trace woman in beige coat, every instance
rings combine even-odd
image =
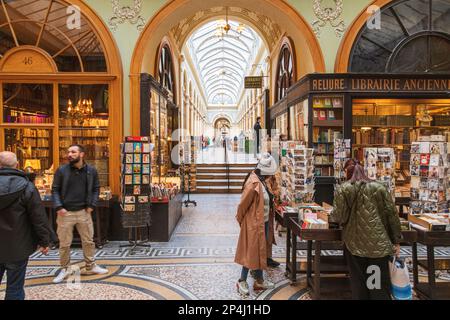
[[[265,290],[273,287],[273,284],[263,278],[263,270],[267,268],[267,241],[269,234],[269,218],[271,203],[273,196],[270,192],[265,181],[269,176],[274,175],[277,168],[275,160],[270,154],[266,153],[262,157],[258,164],[256,169],[249,174],[244,183],[241,199],[238,208],[236,218],[241,228],[235,258],[235,262],[243,266],[242,270],[241,277],[237,283],[238,292],[244,295],[249,295],[249,290],[247,280],[249,270],[254,270],[256,280],[253,287],[254,291]]]

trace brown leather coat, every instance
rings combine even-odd
[[[235,262],[252,270],[263,269],[267,269],[267,256],[265,230],[264,213],[264,205],[263,186],[256,174],[252,172],[245,185],[237,211],[236,218],[241,228],[235,258]]]

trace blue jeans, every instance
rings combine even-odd
[[[244,266],[243,267],[241,272],[241,276],[240,281],[246,281],[248,277],[249,269]],[[257,270],[255,270],[255,276],[257,280],[263,280],[263,271],[259,269]],[[268,239],[269,231],[269,222],[266,222],[265,225],[265,233],[266,239]]]
[[[5,300],[24,300],[25,298],[24,285],[27,265],[28,263],[28,259],[14,263],[0,263],[0,284],[6,270],[7,276],[7,282]]]

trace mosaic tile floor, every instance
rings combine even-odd
[[[101,276],[81,274],[81,284],[75,281],[76,277],[72,277],[65,283],[56,285],[51,282],[58,272],[58,251],[51,251],[48,257],[36,253],[32,257],[27,271],[26,290],[26,298],[35,300],[46,299],[102,300],[183,299],[216,299],[235,300],[244,299],[237,293],[235,285],[240,273],[241,268],[233,262],[239,229],[234,217],[239,195],[215,195],[207,194],[192,196],[198,203],[197,207],[183,208],[183,215],[169,243],[152,243],[151,249],[140,249],[131,254],[128,248],[120,248],[121,243],[115,242],[108,243],[104,248],[96,253],[97,262],[110,270],[109,274]],[[287,299],[302,300],[311,298],[309,291],[306,287],[304,276],[299,274],[297,284],[293,285],[284,277],[285,238],[276,236],[278,245],[273,248],[274,258],[283,264],[279,267],[267,270],[266,277],[275,284],[275,288],[258,294],[253,292],[247,299]],[[73,249],[72,254],[72,261],[76,263],[83,260],[81,249]],[[450,248],[440,248],[436,250],[436,257],[450,257]],[[402,247],[402,255],[410,256],[412,250],[408,247]],[[307,253],[299,250],[298,259],[305,259]],[[4,283],[0,287],[0,300],[4,297]],[[450,281],[448,274],[443,272],[440,279]],[[425,256],[425,248],[419,247],[419,256]],[[327,251],[322,254],[332,255],[337,252]],[[249,277],[250,288],[253,280]]]

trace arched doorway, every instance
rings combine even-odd
[[[214,126],[216,137],[220,135],[228,135],[231,127],[231,124],[229,120],[225,118],[220,118],[215,121]]]
[[[309,24],[300,16],[298,12],[282,0],[264,0],[260,2],[244,2],[233,0],[224,1],[213,0],[206,2],[199,0],[176,0],[171,2],[159,11],[147,25],[141,35],[135,48],[130,68],[130,73],[132,120],[131,126],[134,134],[139,133],[139,73],[144,72],[154,72],[154,56],[162,38],[179,23],[183,26],[176,30],[177,34],[172,34],[180,48],[192,30],[197,26],[214,17],[222,16],[221,10],[227,6],[233,13],[233,18],[237,17],[251,21],[250,16],[255,16],[254,11],[271,19],[282,26],[282,30],[287,30],[293,41],[298,44],[297,52],[301,52],[301,58],[295,57],[297,64],[297,78],[312,72],[325,72],[324,61],[320,46]],[[270,82],[272,87],[277,61],[271,61]],[[263,33],[272,34],[276,33],[264,31],[255,21],[252,27]],[[272,39],[274,47],[278,47],[282,34],[276,40]]]
[[[119,182],[116,178],[119,174],[119,145],[122,138],[122,67],[118,49],[109,30],[98,16],[81,0],[23,0],[19,1],[2,2],[0,9],[0,28],[2,45],[0,49],[0,149],[8,149],[22,154],[23,165],[31,166],[40,173],[51,174],[65,159],[65,150],[71,143],[78,143],[87,147],[88,161],[97,166],[102,186],[109,187],[117,195],[119,191]],[[69,16],[75,17],[73,26],[67,23]]]

